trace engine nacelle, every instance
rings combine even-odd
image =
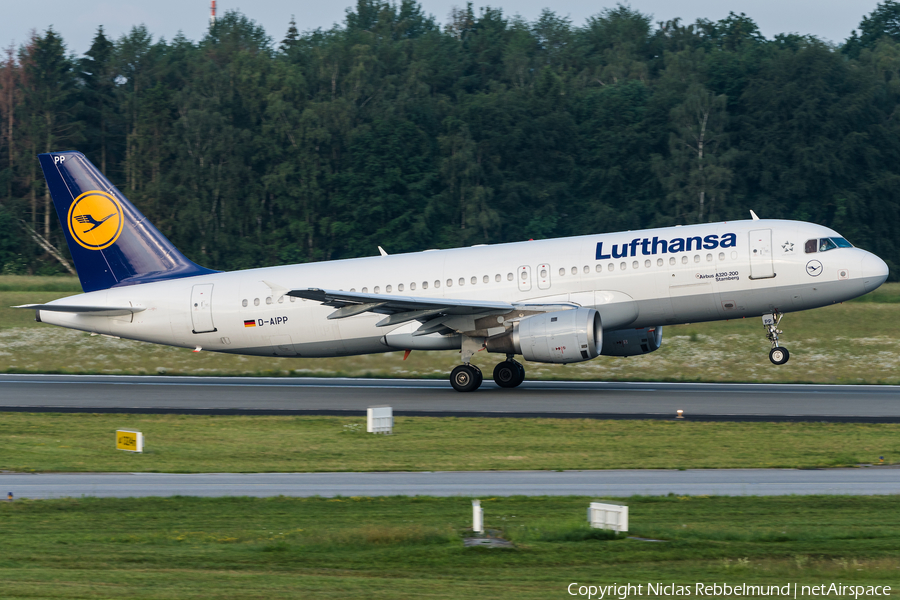
[[[601,354],[607,356],[618,356],[623,357],[640,355],[655,351],[660,347],[662,340],[662,326],[637,329],[630,329],[607,332],[603,339]]]
[[[486,339],[485,346],[488,351],[522,355],[527,361],[562,364],[585,361],[599,356],[603,341],[603,334],[600,316],[596,310],[587,308],[578,308],[534,315],[513,323],[513,328],[504,334]]]

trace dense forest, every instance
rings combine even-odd
[[[188,257],[210,268],[230,269],[371,255],[381,246],[393,252],[744,218],[752,208],[762,217],[800,219],[827,225],[888,260],[895,274],[900,261],[900,2],[885,0],[837,47],[811,36],[779,35],[767,40],[743,13],[718,21],[652,23],[651,17],[619,4],[578,25],[548,10],[533,23],[469,3],[440,24],[413,1],[360,0],[339,27],[301,32],[293,20],[276,39],[241,13],[230,12],[214,23],[201,41],[156,39],[141,25],[114,41],[100,27],[87,54],[74,57],[54,30],[34,33],[26,45],[8,48],[0,63],[0,268],[6,274],[66,272],[68,252],[35,155],[64,148],[82,150]]]

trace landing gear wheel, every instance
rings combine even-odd
[[[456,391],[463,392],[470,392],[476,390],[482,384],[483,376],[480,369],[471,365],[464,364],[455,367],[451,373],[450,378],[451,385]]]
[[[522,383],[524,379],[524,369],[521,364],[513,360],[507,360],[496,365],[493,372],[493,377],[496,384],[504,388],[512,388],[516,387]]]
[[[475,389],[478,389],[481,385],[483,381],[483,374],[479,367],[476,366],[469,363],[469,367],[475,371],[477,378],[477,383]]]
[[[789,351],[785,348],[781,347],[777,347],[770,350],[769,357],[771,362],[776,365],[780,365],[784,364],[788,362],[790,356]]]

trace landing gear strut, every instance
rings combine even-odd
[[[772,343],[772,348],[769,354],[769,358],[772,363],[776,365],[781,365],[788,362],[790,355],[787,349],[779,346],[778,336],[784,332],[777,329],[784,314],[776,311],[771,314],[762,315],[763,323],[767,330],[766,338]]]
[[[514,388],[521,384],[524,380],[525,374],[524,367],[510,356],[508,356],[507,360],[498,364],[494,369],[493,376],[495,383],[501,387],[506,388]]]

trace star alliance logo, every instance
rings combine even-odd
[[[792,252],[794,248],[794,244],[792,242],[786,241],[782,246],[784,252]]]

